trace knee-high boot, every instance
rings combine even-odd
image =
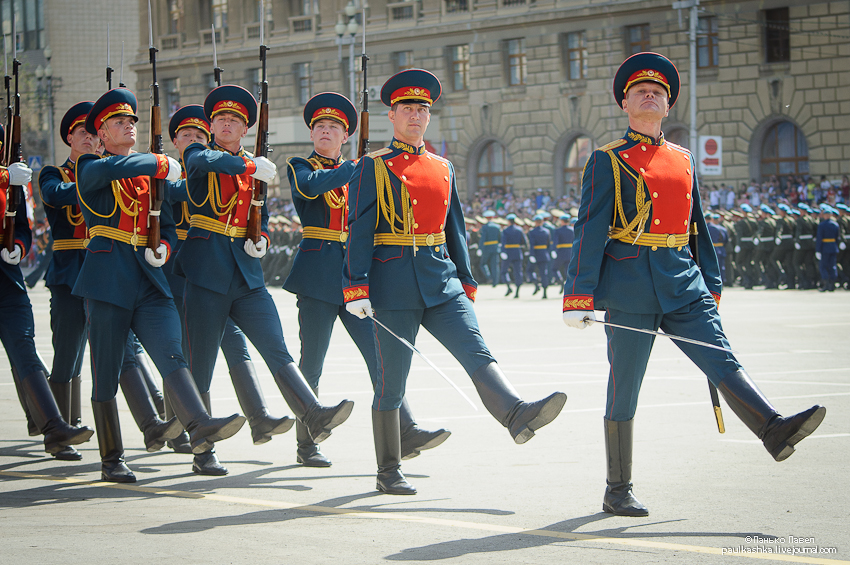
[[[311,436],[306,426],[300,420],[296,420],[297,462],[307,467],[319,467],[324,468],[329,467],[333,464],[330,459],[322,453],[319,447]],[[318,397],[319,391],[318,386],[312,389],[315,395]]]
[[[228,438],[236,434],[245,422],[245,417],[238,414],[225,418],[211,418],[204,405],[196,384],[189,370],[184,367],[175,371],[164,378],[164,385],[173,408],[180,422],[189,434],[193,453],[199,454],[210,450],[214,442]]]
[[[13,380],[16,388],[20,403],[24,412],[27,423],[27,430],[30,437],[41,435],[41,431],[40,430],[33,420],[28,404],[25,391],[21,382],[21,379],[15,367],[13,365],[12,372]]]
[[[401,448],[399,417],[399,410],[379,411],[372,409],[373,432],[378,470],[376,486],[377,490],[388,494],[409,495],[416,494],[416,490],[406,479],[400,470]]]
[[[143,372],[135,366],[124,373],[120,377],[119,382],[129,408],[137,425],[144,436],[145,447],[148,452],[158,451],[164,447],[166,441],[174,439],[180,435],[182,427],[177,418],[172,418],[167,421],[162,421],[159,417],[149,391]]]
[[[92,401],[92,405],[102,465],[102,474],[101,479],[104,481],[122,483],[136,483],[136,477],[124,462],[124,452],[116,399],[114,398],[104,402]]]
[[[272,436],[286,432],[292,427],[294,420],[288,417],[276,418],[269,415],[254,365],[251,361],[244,361],[230,368],[231,379],[241,408],[247,418],[252,434],[253,444],[259,445],[270,441]]]
[[[164,397],[162,392],[158,387],[146,355],[140,354],[136,356],[137,367],[143,378],[153,404],[160,419],[165,420]]]
[[[730,407],[749,429],[760,439],[767,450],[776,461],[784,461],[795,451],[795,445],[814,431],[825,418],[826,407],[816,405],[798,414],[788,417],[781,416],[749,377],[743,369],[722,379],[717,387]]]
[[[48,380],[50,387],[62,417],[66,422],[70,422],[72,398],[71,390],[72,386],[72,382],[60,383]],[[57,460],[72,461],[78,461],[82,459],[82,454],[77,451],[73,446],[67,446],[57,452],[52,454]]]
[[[401,460],[408,460],[420,455],[421,451],[436,447],[442,443],[451,435],[450,431],[442,428],[437,430],[432,431],[423,429],[418,426],[415,421],[408,403],[405,397],[399,410],[399,419],[401,435]]]
[[[604,419],[607,466],[607,484],[603,504],[603,511],[617,515],[626,516],[648,516],[649,512],[647,508],[636,499],[632,491],[631,473],[632,463],[633,429],[634,419],[623,422]]]
[[[183,429],[181,423],[181,432],[175,439],[167,441],[166,445],[176,453],[191,454],[192,450],[188,433]],[[166,388],[163,392],[164,407],[167,419],[169,419],[176,416],[170,401],[167,390]]]
[[[334,407],[326,407],[321,405],[312,390],[295,363],[289,363],[280,369],[274,376],[277,385],[295,416],[304,423],[315,443],[320,443],[330,436],[333,428],[343,423],[349,416],[353,407],[353,402],[349,400],[344,400]]]
[[[477,370],[470,376],[485,407],[501,424],[507,428],[517,444],[525,443],[534,436],[535,431],[554,420],[563,408],[567,398],[566,394],[557,392],[537,402],[525,402],[519,396],[496,362],[491,362]]]
[[[214,446],[208,450],[194,456],[192,469],[194,473],[201,475],[218,476],[222,476],[228,474],[228,469],[222,465],[217,457]],[[210,392],[201,393],[201,397],[208,413],[212,414]]]
[[[68,424],[64,421],[50,389],[45,373],[41,370],[22,378],[22,384],[29,406],[31,415],[35,423],[44,435],[45,451],[49,453],[58,453],[64,446],[81,444],[89,440],[95,431],[86,426],[75,427]]]

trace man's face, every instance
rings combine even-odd
[[[95,153],[96,149],[100,142],[97,136],[91,134],[86,131],[85,127],[79,125],[72,130],[67,136],[67,140],[73,152],[78,154]]]
[[[245,121],[239,116],[230,112],[222,112],[213,117],[211,124],[211,130],[216,142],[220,145],[225,145],[237,143],[246,135],[248,129]]]
[[[331,158],[336,158],[339,156],[342,144],[348,140],[348,135],[343,125],[339,121],[328,119],[321,119],[314,123],[311,129],[310,138],[314,145],[314,150],[321,155]]]
[[[630,118],[636,118],[645,121],[659,121],[668,115],[669,110],[667,89],[663,86],[653,81],[644,81],[630,87],[623,102],[623,109],[629,114]]]
[[[421,104],[404,102],[396,105],[395,110],[390,110],[388,116],[393,125],[395,137],[402,140],[421,140],[424,136],[425,132],[430,121],[430,107]]]
[[[209,140],[207,133],[196,127],[184,127],[178,131],[173,142],[181,157],[184,150],[193,143],[207,144]]]
[[[98,136],[106,147],[112,145],[119,147],[132,148],[135,144],[137,131],[135,118],[128,116],[116,116],[108,119],[102,124],[98,132]]]

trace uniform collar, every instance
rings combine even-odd
[[[665,144],[663,132],[660,135],[657,141],[650,136],[640,133],[630,128],[626,132],[625,138],[626,138],[635,142],[661,146]]]
[[[242,156],[244,155],[244,148],[240,146],[239,151],[234,153],[226,149],[212,141],[209,145],[211,149],[227,153],[231,155]]]
[[[336,167],[341,164],[344,160],[342,155],[336,160],[326,157],[314,151],[310,154],[310,158],[318,160],[323,166]]]
[[[399,150],[403,152],[415,155],[420,155],[425,154],[426,151],[424,143],[421,147],[417,148],[411,145],[393,138],[390,146],[394,149]]]

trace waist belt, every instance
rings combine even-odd
[[[187,239],[188,231],[189,230],[181,229],[176,229],[178,240],[183,241]]]
[[[486,241],[482,244],[485,245],[494,245],[499,243],[499,241],[498,240],[495,240],[491,241]]]
[[[64,239],[54,240],[53,245],[53,251],[76,250],[80,250],[85,249],[90,239],[80,239],[72,238],[70,239]]]
[[[441,232],[434,234],[404,234],[376,233],[374,236],[374,245],[390,245],[413,246],[420,246],[424,245],[429,246],[442,244],[446,242],[446,237],[445,232]]]
[[[782,239],[789,239],[795,237],[791,234],[784,234],[779,237]]]
[[[148,236],[130,233],[119,229],[108,226],[99,225],[89,228],[89,234],[93,237],[100,236],[127,244],[135,247],[140,246],[146,246],[148,241]]]
[[[822,243],[832,243],[836,241],[836,239],[834,238],[824,238],[820,241],[822,241]]]
[[[243,238],[247,237],[247,228],[243,227],[227,226],[219,221],[199,214],[194,214],[189,221],[191,226],[206,230],[233,238]]]
[[[338,242],[345,242],[348,238],[348,231],[333,230],[325,228],[309,226],[303,226],[303,238],[324,240]]]
[[[753,237],[744,237],[740,239],[742,240],[740,241],[753,241]]]
[[[503,246],[505,247],[503,248],[510,249],[519,248],[522,246],[519,244],[507,244]]]
[[[534,244],[533,249],[545,249],[549,246],[545,245],[535,245]]]
[[[672,248],[675,247],[681,247],[688,244],[689,233],[679,234],[665,234],[643,233],[639,235],[634,230],[624,238],[619,240],[621,241],[643,246],[660,247]],[[620,230],[611,229],[609,232],[609,237],[615,233],[619,233]]]
[[[803,235],[799,236],[799,239],[812,239],[813,237],[813,235]]]
[[[566,243],[562,244],[557,244],[556,248],[560,249],[563,248],[570,248],[574,245],[571,243]]]
[[[716,247],[724,247],[724,243],[723,242],[719,242],[717,243],[713,243],[713,246]]]

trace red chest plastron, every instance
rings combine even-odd
[[[339,231],[347,231],[347,214],[348,210],[346,205],[348,194],[348,185],[346,184],[327,193],[330,201],[336,203],[341,203],[342,205],[338,207],[328,204],[329,218],[328,229]]]
[[[691,196],[693,182],[690,155],[680,150],[674,149],[668,142],[661,146],[640,143],[630,148],[619,152],[620,158],[644,178],[646,196],[652,201],[649,233],[680,234],[686,233],[690,221],[692,205]]]
[[[401,180],[409,194],[414,223],[411,227],[414,233],[436,233],[444,230],[448,207],[451,197],[451,174],[447,162],[429,154],[417,155],[403,153],[385,161],[389,170]]]
[[[118,197],[123,201],[123,207],[119,205],[120,217],[118,229],[128,233],[140,235],[148,235],[148,226],[147,222],[150,202],[149,191],[149,177],[145,176],[121,179],[117,181],[121,188]],[[124,214],[124,207],[136,215]]]
[[[219,186],[222,205],[226,205],[238,190],[238,196],[236,202],[230,213],[219,217],[218,220],[223,223],[238,227],[247,227],[249,213],[253,191],[252,184],[252,178],[248,173],[240,175],[231,175],[219,174]]]
[[[74,219],[79,221],[80,223],[74,226],[74,232],[73,237],[76,239],[85,239],[87,235],[86,225],[83,219],[79,205],[76,204],[65,208],[71,208],[71,215]],[[62,166],[62,170],[70,181],[71,182],[76,182],[74,169]]]

